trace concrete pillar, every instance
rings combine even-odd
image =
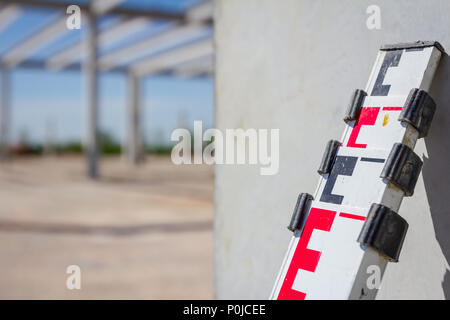
[[[268,299],[292,235],[286,228],[300,192],[314,192],[318,179],[317,171],[327,140],[341,137],[346,124],[341,120],[353,89],[365,87],[380,45],[419,40],[437,40],[450,51],[450,18],[450,0],[415,1],[412,7],[407,0],[377,0],[376,4],[381,8],[381,29],[368,29],[365,22],[372,16],[366,12],[372,1],[328,0],[287,0],[283,1],[261,0],[216,0],[214,20],[215,38],[215,119],[215,127],[223,131],[229,128],[280,128],[279,173],[273,176],[260,176],[258,166],[221,165],[215,166],[215,288],[217,299]],[[423,157],[424,165],[413,196],[404,198],[399,214],[408,221],[409,227],[399,262],[388,264],[377,299],[450,299],[450,244],[448,199],[450,180],[448,161],[450,154],[450,57],[444,54],[429,92],[438,105],[428,137],[417,142],[415,153]],[[256,14],[246,15],[240,13],[252,11]]]
[[[137,76],[132,73],[129,73],[128,78],[128,88],[127,111],[127,142],[125,147],[126,151],[126,156],[127,160],[132,164],[137,164],[141,157],[142,153],[141,132],[140,111],[140,80]]]
[[[8,153],[9,130],[10,118],[10,71],[3,67],[0,71],[1,75],[0,86],[1,107],[0,112],[0,152],[2,158],[7,157]]]
[[[88,174],[90,178],[98,178],[98,155],[99,151],[98,130],[98,115],[99,111],[98,102],[98,90],[97,57],[97,33],[96,18],[93,14],[88,13],[85,20],[87,20],[86,43],[86,61],[84,73],[85,73],[87,106],[87,130],[86,151],[88,170]]]

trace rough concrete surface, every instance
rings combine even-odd
[[[343,116],[353,90],[365,87],[379,48],[383,44],[424,40],[437,40],[450,51],[450,2],[446,0],[387,1],[315,0],[217,0],[215,10],[216,84],[216,127],[222,130],[229,128],[280,128],[280,169],[278,175],[261,177],[257,166],[216,166],[215,217],[215,289],[217,298],[265,299],[269,296],[291,236],[286,229],[299,192],[314,192],[318,178],[317,171],[327,140],[340,138],[344,129]],[[405,199],[399,214],[407,219],[410,225],[399,264],[389,264],[377,298],[383,299],[422,298],[426,299],[450,297],[447,262],[450,258],[449,234],[450,218],[447,201],[449,194],[448,166],[450,133],[449,100],[449,57],[444,56],[431,92],[438,104],[437,118],[427,138],[419,142],[415,151],[424,158],[424,168],[413,197]],[[381,30],[369,30],[366,26],[368,5],[377,4],[381,10]]]

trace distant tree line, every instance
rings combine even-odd
[[[81,141],[71,141],[60,143],[55,143],[51,145],[47,145],[42,143],[29,142],[28,139],[22,139],[19,143],[9,148],[9,153],[16,155],[31,155],[54,154],[80,154],[84,152],[84,148]],[[122,153],[122,146],[110,133],[103,131],[99,135],[99,140],[100,150],[103,155],[118,155]],[[170,154],[171,152],[172,146],[162,145],[145,145],[144,149],[146,153],[162,155]]]

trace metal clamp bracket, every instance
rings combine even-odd
[[[313,196],[307,193],[301,193],[298,197],[296,205],[290,222],[287,228],[291,231],[294,232],[297,230],[301,230],[304,224],[304,222],[306,218],[306,212],[309,201],[313,201]]]
[[[414,191],[415,186],[419,176],[423,163],[419,156],[415,154],[413,150],[404,144],[399,143],[395,143],[387,159],[384,167],[381,173],[380,177],[386,179],[404,191],[405,196],[412,196]]]
[[[403,108],[399,116],[398,120],[404,122],[408,123],[418,130],[419,134],[419,139],[426,136],[431,125],[432,120],[435,112],[436,106],[435,102],[431,97],[426,91],[415,88],[410,91],[410,92]]]
[[[338,149],[342,144],[340,141],[334,140],[330,140],[327,144],[319,169],[317,170],[319,174],[325,174],[330,173],[334,163]]]
[[[398,260],[408,227],[408,223],[396,212],[381,204],[372,204],[367,217],[357,241],[366,246],[373,248],[393,262],[398,262]]]
[[[360,114],[364,99],[367,95],[365,91],[358,89],[356,90],[355,90],[352,96],[351,101],[347,109],[346,114],[343,120],[347,123],[353,121],[357,120]]]

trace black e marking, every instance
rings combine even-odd
[[[390,51],[386,52],[384,59],[376,80],[372,91],[371,96],[387,96],[389,92],[391,85],[382,85],[387,71],[391,67],[397,67],[401,58],[403,50],[396,50],[394,51]]]
[[[321,196],[320,201],[325,202],[336,204],[341,204],[343,200],[344,196],[340,195],[333,194],[331,193],[335,184],[338,175],[343,175],[350,176],[352,175],[358,159],[358,157],[346,156],[337,156],[334,164],[330,174],[329,175],[324,188]]]

